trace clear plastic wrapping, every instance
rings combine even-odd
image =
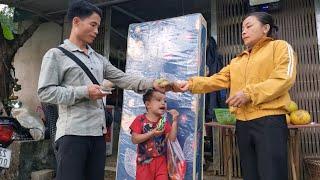
[[[184,16],[156,21],[129,25],[128,38],[127,55],[126,72],[135,76],[141,76],[154,79],[162,77],[171,81],[182,80],[186,80],[192,76],[204,75],[205,63],[206,35],[206,23],[201,14],[193,14]],[[190,93],[179,93],[167,92],[167,97],[168,109],[174,108],[180,113],[179,120],[178,135],[177,139],[183,151],[186,162],[186,174],[185,179],[202,179],[202,148],[203,136],[202,136],[204,112],[204,95],[194,95]],[[132,144],[129,127],[137,115],[144,113],[146,111],[142,99],[142,95],[125,89],[123,100],[123,108],[119,144],[117,170],[117,180],[130,179],[135,179],[136,157],[136,145]]]

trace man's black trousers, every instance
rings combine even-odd
[[[106,155],[106,144],[103,136],[73,136],[67,135],[60,138],[56,141],[57,157],[57,165],[56,180],[104,180],[104,171]]]

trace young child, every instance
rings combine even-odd
[[[144,95],[143,98],[147,113],[137,116],[133,122],[130,127],[132,136],[132,141],[134,144],[138,144],[137,153],[137,158],[136,179],[139,180],[145,179],[156,180],[168,180],[168,174],[166,156],[166,149],[167,151],[166,142],[167,138],[172,141],[176,141],[177,131],[177,121],[179,114],[176,110],[173,109],[168,111],[172,116],[172,126],[167,120],[162,130],[158,130],[157,125],[162,117],[167,111],[166,97],[164,93],[158,91],[153,89],[149,89]]]

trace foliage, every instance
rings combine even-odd
[[[0,11],[0,21],[3,33],[3,36],[8,40],[13,40],[14,38],[14,33],[16,33],[17,26],[14,22],[13,20],[14,8],[6,6],[1,6],[3,7]]]

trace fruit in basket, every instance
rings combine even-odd
[[[287,124],[291,124],[290,119],[290,115],[288,114],[286,114],[286,120]]]
[[[290,101],[290,103],[284,108],[290,113],[291,113],[298,110],[298,106],[294,101]]]
[[[309,113],[307,111],[303,110],[299,110],[292,112],[290,115],[290,122],[295,125],[300,125],[309,124],[311,121],[311,117]]]

